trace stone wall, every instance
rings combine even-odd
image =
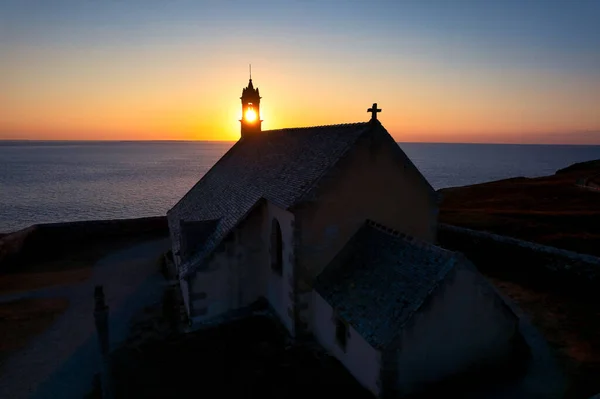
[[[348,325],[346,343],[345,349],[341,347],[336,338],[336,321],[334,309],[318,294],[312,291],[312,307],[314,310],[313,314],[314,320],[310,323],[314,326],[314,336],[321,346],[330,354],[339,360],[361,385],[378,397],[381,390],[380,372],[381,368],[381,352],[372,347],[351,325]]]
[[[296,223],[300,224],[302,229],[298,260],[299,272],[298,281],[300,293],[311,291],[314,279],[368,219],[373,220],[395,230],[408,234],[429,242],[434,242],[437,223],[437,207],[435,194],[420,173],[386,132],[380,132],[371,136],[362,137],[348,154],[343,158],[320,179],[318,185],[313,191],[314,199],[296,208]]]
[[[119,240],[125,238],[167,236],[168,230],[166,216],[144,218],[87,221],[41,224],[34,225],[4,236],[0,238],[0,270],[6,271],[16,268],[25,263],[42,259],[46,260],[56,258],[67,251],[86,245],[93,245],[98,241]]]
[[[520,280],[526,280],[532,283],[554,284],[559,287],[579,292],[583,291],[591,292],[600,285],[600,258],[592,256],[533,243],[495,234],[467,229],[450,225],[440,224],[438,228],[438,244],[445,248],[464,253],[482,272],[510,277]]]
[[[309,298],[314,280],[366,221],[370,219],[396,230],[429,242],[434,242],[437,223],[437,196],[416,168],[387,133],[377,132],[369,136],[362,137],[351,150],[319,180],[318,184],[311,192],[311,199],[294,209],[296,233],[296,290],[299,325],[310,324],[312,310]]]
[[[445,381],[460,375],[471,375],[477,372],[494,374],[522,359],[515,359],[518,330],[518,319],[490,285],[471,265],[458,263],[445,277],[443,282],[436,287],[434,292],[426,299],[417,312],[404,324],[400,336],[396,339],[397,355],[395,388],[400,393],[407,394],[432,388],[432,383]]]

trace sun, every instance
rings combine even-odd
[[[245,113],[245,119],[250,122],[251,122],[255,121],[257,117],[256,112],[252,109],[248,109]]]

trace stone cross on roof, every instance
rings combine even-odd
[[[372,117],[371,120],[377,120],[377,113],[382,111],[381,109],[377,108],[377,103],[373,103],[373,104],[372,108],[370,108],[366,111],[372,113]]]

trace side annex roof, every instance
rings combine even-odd
[[[457,264],[466,261],[458,254],[394,231],[371,221],[367,221],[348,242],[317,278],[314,288],[335,310],[349,324],[368,342],[375,348],[383,348],[390,344],[402,327],[417,311],[434,290]]]

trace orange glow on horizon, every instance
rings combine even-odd
[[[199,140],[232,141],[240,138],[240,120],[249,120],[241,104],[242,90],[250,84],[261,93],[260,109],[255,105],[253,118],[264,130],[369,121],[368,107],[377,102],[383,112],[377,116],[397,141],[444,142],[508,142],[584,144],[600,144],[600,78],[597,25],[588,6],[576,6],[547,7],[543,4],[478,4],[468,14],[449,4],[443,7],[422,2],[392,2],[384,7],[370,7],[367,2],[353,2],[341,8],[337,2],[288,2],[279,8],[267,3],[244,7],[230,7],[224,2],[188,2],[175,6],[165,1],[143,6],[120,2],[75,2],[78,6],[44,1],[44,7],[18,2],[0,2],[0,140]]]
[[[375,100],[383,111],[378,117],[391,135],[398,141],[430,142],[553,143],[600,144],[600,116],[596,106],[600,101],[600,83],[574,78],[565,84],[551,75],[543,78],[555,82],[556,88],[539,91],[532,81],[524,80],[518,92],[502,84],[488,83],[482,77],[451,86],[442,79],[430,79],[426,71],[408,71],[405,78],[395,71],[381,72],[375,80],[364,77],[358,79],[339,69],[299,71],[294,65],[269,62],[260,70],[262,76],[253,79],[262,96],[260,116],[253,110],[243,116],[239,97],[245,81],[232,60],[217,60],[200,79],[196,70],[190,66],[187,73],[164,73],[159,77],[140,72],[132,82],[127,82],[127,74],[112,72],[110,62],[95,79],[86,79],[67,72],[69,67],[56,60],[46,76],[24,77],[5,82],[6,90],[0,91],[0,139],[57,140],[191,140],[234,141],[239,139],[241,116],[250,121],[264,117],[263,130],[367,121],[370,116],[366,110]],[[517,73],[515,80],[526,79]],[[585,91],[579,92],[575,87],[584,87]]]

